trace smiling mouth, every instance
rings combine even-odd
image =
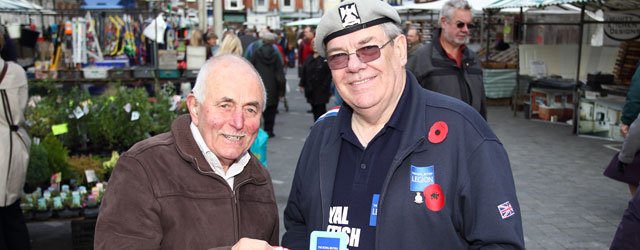
[[[224,137],[229,140],[233,141],[237,141],[241,140],[244,136],[245,135],[233,135],[223,134]]]
[[[358,85],[363,84],[373,79],[373,77],[369,78],[368,78],[358,81],[352,82],[351,85]]]

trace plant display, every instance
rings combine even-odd
[[[71,177],[77,181],[77,184],[82,184],[86,182],[85,173],[86,170],[94,170],[97,178],[102,181],[105,170],[102,166],[102,162],[96,157],[89,155],[77,155],[75,156],[69,156],[68,163],[70,167]]]
[[[27,170],[27,174],[26,181],[27,186],[32,187],[26,192],[31,192],[31,189],[34,189],[40,185],[47,182],[52,174],[50,168],[49,168],[47,152],[43,146],[35,142],[31,144],[30,154],[30,158]]]
[[[65,146],[63,145],[61,141],[51,134],[48,134],[42,141],[41,145],[45,150],[47,154],[47,158],[49,167],[52,173],[61,173],[64,179],[70,177],[70,172],[67,160],[69,152]]]

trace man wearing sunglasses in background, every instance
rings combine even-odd
[[[407,69],[413,73],[424,88],[460,99],[473,107],[486,119],[486,101],[481,64],[474,51],[466,47],[470,37],[470,29],[472,29],[472,16],[471,7],[466,0],[450,0],[444,4],[441,10],[439,19],[440,29],[436,29],[433,33],[433,40],[418,50],[410,59],[407,64]]]
[[[344,232],[349,249],[463,249],[487,247],[518,249],[525,248],[520,213],[507,153],[483,118],[468,105],[454,98],[423,89],[413,75],[405,69],[407,58],[407,41],[399,27],[400,17],[393,7],[381,0],[348,0],[327,11],[318,25],[315,43],[317,51],[326,58],[335,84],[344,101],[339,110],[333,110],[320,117],[313,127],[301,152],[284,216],[286,230],[282,242],[284,246],[293,249],[320,249],[320,243],[332,242],[332,235]],[[312,231],[329,231],[318,234],[311,235]]]

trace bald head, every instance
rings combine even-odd
[[[232,54],[224,54],[213,57],[205,62],[205,63],[201,68],[196,79],[196,83],[192,91],[199,103],[203,103],[207,95],[206,92],[209,87],[222,81],[228,81],[232,82],[238,78],[238,77],[249,78],[259,84],[263,93],[263,100],[262,107],[266,107],[266,90],[259,74],[252,65],[252,64],[242,57]]]

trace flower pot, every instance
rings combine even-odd
[[[81,209],[79,208],[71,209],[73,208],[65,208],[65,209],[58,211],[58,216],[61,218],[70,218],[79,217],[80,215]]]
[[[83,214],[85,218],[97,218],[99,211],[99,206],[94,206],[96,207],[85,207],[83,210]]]
[[[33,219],[36,220],[41,221],[46,220],[52,217],[53,212],[51,211],[53,210],[49,210],[45,211],[38,211],[34,212],[34,214]]]
[[[32,211],[23,211],[23,215],[25,222],[32,220],[33,220],[34,214]]]

